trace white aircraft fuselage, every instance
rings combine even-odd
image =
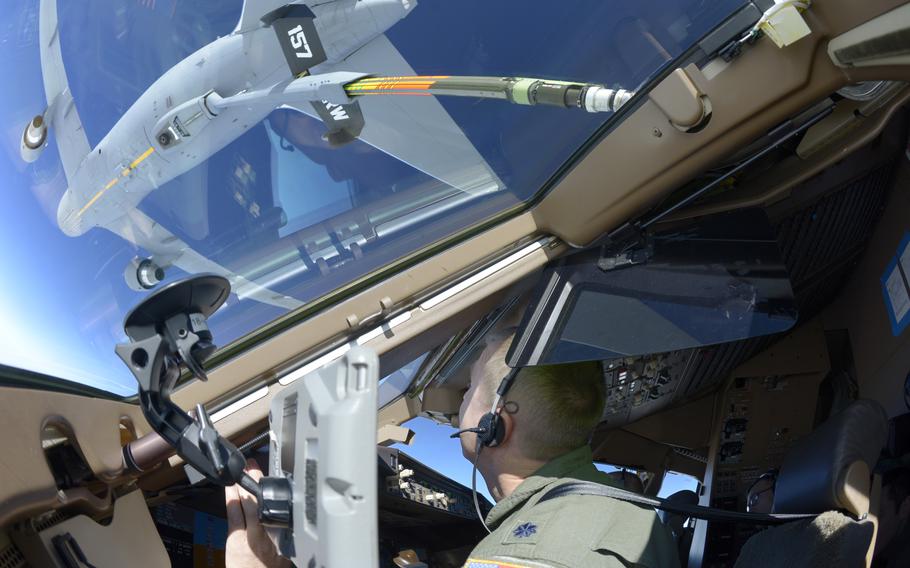
[[[158,187],[199,165],[268,116],[276,107],[269,100],[253,101],[244,106],[220,109],[217,114],[207,111],[204,98],[211,93],[223,98],[289,83],[294,80],[273,28],[258,26],[242,29],[237,30],[206,45],[167,71],[146,90],[80,164],[58,206],[57,221],[61,231],[70,236],[80,236],[93,227],[111,225]],[[312,68],[311,76],[327,71],[405,17],[417,4],[416,0],[338,0],[312,7],[316,28],[326,55],[326,61]],[[174,116],[179,117],[183,133],[179,140],[164,144],[159,137],[162,127],[173,123]],[[304,55],[308,49],[305,37],[293,44],[300,45]]]

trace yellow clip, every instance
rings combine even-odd
[[[805,0],[776,0],[775,5],[765,12],[757,26],[780,48],[789,46],[812,32],[799,11],[808,9],[809,2]]]

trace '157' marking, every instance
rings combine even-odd
[[[291,44],[295,50],[296,58],[312,58],[313,55],[302,27],[301,25],[298,25],[288,31]]]

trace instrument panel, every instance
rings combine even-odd
[[[676,399],[675,394],[680,387],[694,356],[695,350],[685,350],[674,352],[617,359],[603,362],[603,371],[606,388],[606,401],[603,420],[607,425],[618,427],[653,413],[668,405]]]
[[[764,473],[778,470],[789,448],[812,431],[819,384],[825,373],[805,373],[790,375],[767,375],[736,377],[725,395],[720,420],[719,438],[716,450],[714,480],[711,486],[711,506],[732,511],[746,511],[746,495],[754,482]],[[710,523],[707,529],[703,567],[708,568],[726,568],[734,564],[741,548],[752,535],[764,527],[742,523]]]
[[[381,447],[377,449],[379,465],[379,493],[380,507],[393,504],[397,501],[422,506],[424,512],[437,512],[463,519],[476,521],[477,517],[473,502],[473,496],[470,489],[449,479],[396,449]],[[492,507],[485,498],[479,496],[481,510],[485,515]]]

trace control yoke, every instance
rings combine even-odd
[[[139,403],[151,427],[174,447],[180,457],[206,479],[223,486],[238,483],[257,498],[259,518],[267,527],[281,554],[301,565],[339,566],[376,565],[376,469],[363,466],[375,462],[377,355],[365,348],[353,348],[336,363],[310,373],[275,395],[270,413],[269,475],[257,481],[244,471],[245,460],[239,449],[218,433],[202,404],[196,405],[194,418],[171,401],[170,395],[184,367],[197,379],[208,380],[202,365],[217,350],[206,320],[224,303],[230,292],[230,282],[219,275],[201,274],[166,285],[150,295],[125,316],[124,329],[131,342],[117,345],[115,350],[139,382]]]

